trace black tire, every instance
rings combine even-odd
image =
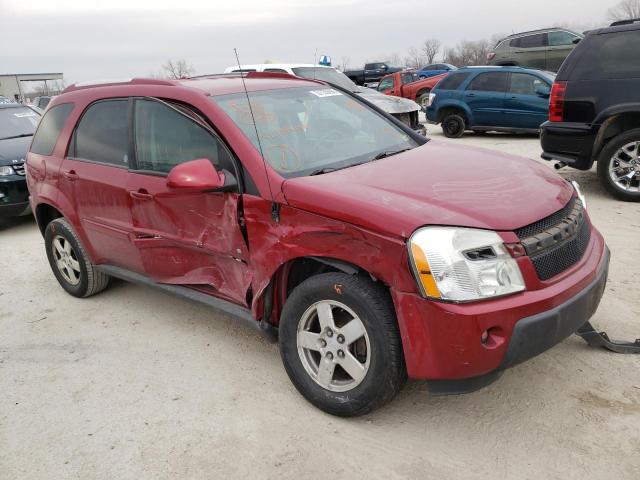
[[[48,259],[52,270],[56,278],[62,287],[70,294],[76,297],[88,297],[97,293],[105,289],[108,285],[110,278],[109,276],[95,269],[90,260],[77,235],[69,223],[63,218],[57,218],[48,224],[45,231],[45,246]],[[54,250],[54,241],[57,237],[61,237],[63,242],[69,242],[71,249],[71,256],[73,260],[76,260],[79,267],[79,280],[75,284],[70,282],[58,266],[58,259]]]
[[[607,191],[620,200],[638,202],[640,201],[640,192],[632,192],[624,189],[615,183],[609,174],[609,168],[611,163],[615,161],[614,157],[620,148],[628,144],[634,142],[640,142],[640,129],[634,129],[623,133],[615,137],[608,142],[602,150],[598,157],[597,166],[597,171],[600,181]],[[635,183],[640,181],[640,165],[637,164],[636,177],[631,180]]]
[[[451,138],[460,138],[464,133],[466,125],[465,120],[460,114],[456,113],[448,113],[443,119],[441,123],[443,132],[446,137]]]
[[[406,379],[406,372],[401,341],[392,300],[386,287],[369,279],[342,273],[326,273],[309,278],[295,288],[285,303],[279,328],[280,351],[284,366],[293,384],[308,401],[325,412],[343,417],[363,415],[379,407],[393,398],[402,387]],[[336,392],[323,387],[307,372],[298,352],[298,328],[306,311],[319,301],[330,301],[339,302],[351,309],[359,318],[364,326],[371,350],[368,369],[361,382],[348,391]],[[340,338],[339,328],[335,335]],[[318,353],[322,362],[322,354]]]

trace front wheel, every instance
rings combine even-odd
[[[640,201],[640,129],[634,129],[617,136],[610,140],[599,155],[597,169],[600,180],[604,187],[615,197],[625,201]]]
[[[460,138],[464,134],[465,126],[465,120],[461,115],[452,113],[445,116],[442,122],[442,129],[445,136],[449,138]]]
[[[427,90],[427,91],[420,92],[422,93],[417,97],[416,101],[422,108],[422,109],[426,111],[426,109],[428,106],[428,102],[429,98],[430,90]]]
[[[396,321],[394,308],[388,292],[383,286],[366,278],[339,273],[326,273],[309,278],[296,287],[288,298],[283,310],[279,330],[280,351],[285,368],[293,384],[307,400],[325,412],[340,416],[354,416],[366,414],[393,398],[407,379],[400,337]]]

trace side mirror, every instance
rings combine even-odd
[[[550,94],[550,89],[548,86],[544,86],[540,85],[541,86],[536,87],[535,91],[536,95],[537,95],[544,98],[549,98]]]
[[[386,65],[382,65],[381,69],[382,67],[382,71],[383,69],[384,71],[388,70],[389,67]]]
[[[177,165],[171,169],[167,177],[166,182],[169,189],[190,192],[225,191],[232,190],[237,186],[237,182],[231,173],[224,171],[217,171],[213,164],[207,159],[197,159]]]

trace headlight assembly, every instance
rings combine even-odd
[[[509,253],[497,232],[470,228],[444,227],[422,227],[412,235],[408,243],[411,264],[422,295],[429,298],[458,302],[472,301],[501,296],[525,290],[524,281],[516,261]]]
[[[6,176],[13,175],[15,174],[14,169],[10,166],[0,166],[0,176]]]

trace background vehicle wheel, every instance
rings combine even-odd
[[[70,224],[64,218],[58,218],[49,223],[45,232],[45,246],[49,262],[55,276],[62,287],[70,294],[77,297],[87,297],[95,294],[105,289],[109,282],[109,276],[96,270]]]
[[[600,180],[606,189],[616,198],[627,201],[640,201],[640,129],[634,129],[616,136],[608,142],[599,155],[597,169]]]
[[[426,110],[429,97],[430,90],[425,90],[427,91],[421,91],[419,95],[417,96],[416,101],[422,108],[424,110]]]
[[[288,298],[283,310],[279,330],[280,351],[285,368],[293,384],[306,399],[320,409],[331,414],[342,416],[357,416],[371,411],[393,398],[407,379],[400,336],[396,321],[394,307],[388,292],[383,286],[369,279],[341,273],[326,273],[309,278],[296,287]]]
[[[442,129],[445,136],[449,138],[460,138],[463,134],[465,130],[465,121],[463,117],[458,114],[448,114],[442,121]]]

